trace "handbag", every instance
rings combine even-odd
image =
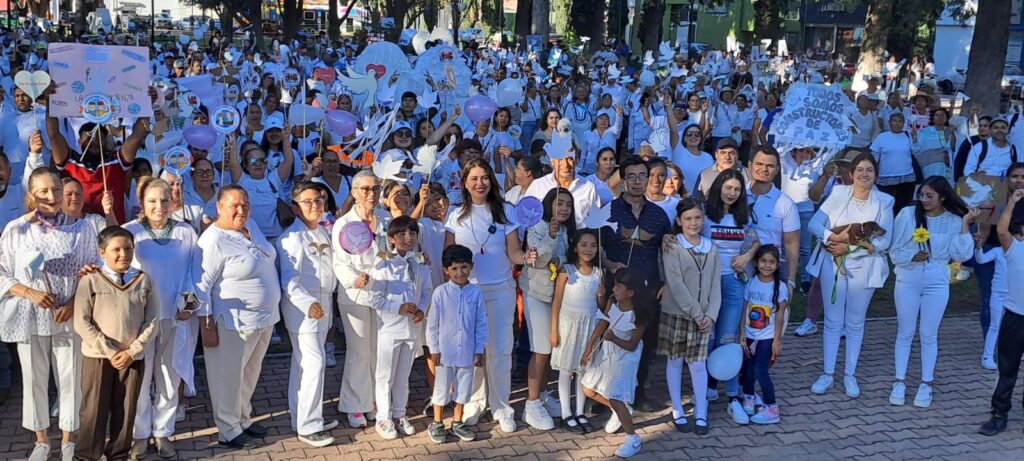
[[[290,205],[278,196],[278,191],[269,178],[268,177],[268,182],[272,191],[275,195],[276,199],[276,216],[279,223],[283,228],[287,228],[294,222],[296,218]]]

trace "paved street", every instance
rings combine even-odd
[[[919,368],[916,343],[909,374],[907,406],[896,408],[888,404],[892,370],[892,344],[895,332],[895,319],[868,321],[866,341],[858,370],[862,396],[854,401],[843,394],[840,375],[836,388],[823,396],[810,396],[809,387],[821,370],[821,334],[805,339],[787,336],[783,357],[772,371],[782,414],[781,425],[739,427],[726,415],[724,398],[711,405],[711,432],[704,437],[674,432],[668,411],[637,415],[644,447],[637,459],[859,459],[983,459],[987,461],[1024,459],[1024,427],[1019,406],[1012,411],[1009,431],[991,439],[975,434],[976,427],[986,416],[996,372],[981,369],[979,328],[976,315],[946,318],[940,334],[940,351],[934,403],[928,410],[910,406],[918,384]],[[179,426],[175,441],[180,459],[283,460],[287,459],[340,460],[406,459],[425,460],[500,459],[504,460],[603,459],[611,457],[623,436],[601,432],[580,436],[560,431],[541,432],[528,429],[522,422],[516,434],[504,435],[489,418],[477,427],[480,440],[468,443],[431,444],[425,432],[427,421],[423,416],[412,419],[420,433],[393,441],[382,441],[372,429],[360,430],[339,427],[332,432],[339,442],[331,447],[313,449],[298,441],[289,430],[286,399],[288,358],[282,355],[267,358],[254,402],[255,411],[270,430],[266,446],[246,452],[217,449],[212,417],[203,398],[190,399],[195,408]],[[0,412],[0,459],[24,459],[31,447],[31,435],[20,427],[20,392]],[[326,417],[338,417],[335,406],[342,359],[339,354],[339,366],[329,370]],[[427,394],[417,361],[411,400],[417,408]],[[658,364],[653,393],[667,402],[662,365]],[[525,391],[519,388],[513,397],[518,411],[522,410]],[[205,371],[200,371],[200,396],[206,395]],[[591,419],[600,428],[606,416]],[[1019,383],[1014,403],[1022,401]],[[686,390],[690,380],[684,376]]]

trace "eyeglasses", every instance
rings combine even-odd
[[[253,158],[248,160],[248,165],[252,166],[261,165],[266,165],[267,163],[267,159],[265,158]]]
[[[697,138],[701,137],[701,134],[696,132],[690,132],[684,134],[684,137],[697,137]]]
[[[193,170],[193,174],[196,176],[205,178],[208,177],[212,177],[215,171],[211,170]]]
[[[395,133],[395,136],[398,137],[408,138],[412,137],[412,133],[408,131],[404,130],[400,130]]]
[[[357,187],[352,189],[361,191],[365,194],[374,193],[374,194],[378,194],[382,191],[382,187],[380,186],[374,186],[372,187],[366,186],[362,187]]]
[[[303,206],[307,208],[318,207],[323,207],[325,203],[325,199],[319,198],[318,199],[306,200],[296,201],[296,203]]]
[[[639,174],[633,173],[635,174],[630,174],[626,175],[625,180],[632,182],[646,182],[648,178],[649,174]]]

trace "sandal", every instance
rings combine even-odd
[[[694,430],[695,434],[700,435],[705,435],[708,433],[709,429],[706,418],[696,418],[694,426]],[[702,422],[705,424],[701,425],[698,423]]]

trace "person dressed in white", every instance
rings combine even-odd
[[[1010,127],[1005,119],[999,118],[991,120],[989,127],[990,134],[989,139],[974,144],[969,153],[964,168],[964,176],[980,172],[993,176],[1003,176],[1011,164],[1019,161],[1015,147],[1008,141],[1007,136]]]
[[[704,142],[703,132],[698,124],[689,124],[682,131],[681,141],[676,128],[679,123],[672,110],[666,110],[669,129],[670,146],[672,150],[671,161],[682,169],[684,183],[688,192],[692,193],[696,190],[700,180],[700,175],[703,170],[715,164],[715,158],[710,154],[701,150]],[[667,97],[664,104],[668,104]]]
[[[841,336],[845,335],[847,340],[844,383],[846,394],[851,397],[859,397],[860,390],[855,377],[856,367],[864,335],[864,324],[869,303],[875,289],[882,287],[889,274],[889,268],[884,256],[892,237],[894,199],[890,195],[880,192],[874,185],[878,175],[877,161],[870,153],[857,155],[852,163],[853,173],[853,185],[835,185],[831,193],[809,223],[809,231],[819,239],[819,244],[807,267],[809,274],[820,278],[825,317],[823,340],[824,372],[811,387],[812,394],[825,394],[834,384],[834,374]],[[852,223],[871,222],[877,223],[885,232],[869,239],[873,249],[850,247],[851,239],[848,231],[835,233],[831,230]]]
[[[281,310],[292,346],[292,354],[288,384],[288,405],[292,428],[298,435],[299,440],[316,448],[333,444],[334,440],[329,431],[338,425],[337,421],[326,422],[323,417],[323,393],[326,356],[325,342],[332,323],[332,297],[337,281],[332,271],[332,250],[329,232],[320,223],[325,207],[325,200],[313,182],[300,182],[292,190],[292,204],[297,220],[285,230],[275,244],[280,260],[280,283],[282,290]]]
[[[275,266],[276,250],[250,218],[250,202],[244,189],[235,185],[226,185],[218,192],[217,219],[200,237],[192,262],[192,274],[200,306],[197,310],[204,350],[214,418],[221,446],[239,449],[250,449],[260,445],[259,439],[266,435],[268,429],[252,421],[251,401],[262,367],[263,359],[270,342],[272,328],[280,319],[279,307],[281,294],[279,279]]]
[[[332,245],[338,244],[342,229],[347,223],[360,221],[366,223],[373,235],[373,243],[361,253],[353,254],[338,245],[333,248],[333,271],[339,282],[338,299],[339,312],[346,342],[346,351],[338,411],[346,413],[350,427],[359,428],[367,426],[367,420],[374,420],[374,381],[377,350],[377,318],[371,306],[370,275],[378,252],[386,251],[385,224],[390,218],[387,212],[376,207],[382,190],[377,178],[367,169],[353,176],[351,193],[354,203],[351,210],[336,221],[332,229]]]
[[[509,433],[516,431],[514,412],[510,404],[513,337],[512,337],[515,306],[515,284],[512,277],[512,263],[532,264],[537,258],[537,250],[523,251],[517,232],[518,226],[509,218],[515,214],[511,207],[504,204],[497,187],[497,181],[488,164],[478,158],[468,162],[462,172],[461,187],[462,205],[452,209],[447,217],[445,247],[457,244],[465,246],[474,252],[475,262],[470,281],[480,287],[484,294],[486,314],[488,319],[488,337],[484,373],[477,373],[474,378],[474,392],[470,402],[466,405],[466,424],[472,427],[488,405],[502,432]]]
[[[670,222],[675,219],[676,207],[680,200],[680,198],[674,195],[669,195],[664,193],[664,187],[667,180],[668,170],[665,160],[659,157],[654,157],[646,162],[649,170],[647,188],[646,186],[645,195],[648,200],[663,210]]]
[[[546,150],[553,172],[532,181],[522,197],[531,196],[543,201],[549,191],[557,187],[565,188],[573,195],[575,216],[577,226],[581,226],[585,217],[589,214],[591,209],[599,205],[596,186],[592,183],[576,174],[576,158],[572,150],[564,151],[557,149],[552,145],[547,145]],[[556,132],[555,138],[562,136]]]
[[[797,286],[798,276],[801,271],[800,260],[801,225],[799,212],[793,200],[772,183],[779,171],[780,156],[772,146],[762,146],[753,155],[750,162],[752,180],[749,184],[749,196],[752,220],[761,245],[774,245],[785,250],[780,269],[789,289],[788,295],[791,299]]]
[[[188,342],[188,323],[196,306],[188,300],[194,292],[193,283],[189,269],[198,239],[197,234],[190,225],[172,218],[170,185],[162,179],[147,177],[140,182],[137,190],[142,210],[140,218],[126,223],[123,227],[134,235],[135,251],[132,266],[150,275],[156,289],[160,307],[155,338],[145,352],[145,363],[133,432],[134,442],[131,455],[142,460],[148,451],[150,437],[155,438],[156,451],[163,459],[176,457],[176,451],[170,439],[175,433],[176,412],[179,401],[179,384],[185,374],[187,388],[194,389],[193,375],[182,373],[182,367],[191,370],[193,343],[191,351],[181,347],[181,342]]]
[[[615,148],[620,134],[623,117],[623,110],[621,106],[617,106],[614,112],[608,109],[601,109],[597,114],[593,129],[585,133],[582,140],[583,152],[580,161],[580,175],[593,175],[597,169],[598,153],[605,148]]]
[[[33,109],[33,99],[20,88],[16,87],[12,90],[14,110],[0,114],[0,146],[8,156],[12,166],[13,179],[17,183],[21,180],[27,157],[30,153],[41,154],[44,161],[48,161],[50,157],[49,148],[41,141],[46,138],[45,116]]]
[[[273,171],[269,170],[267,154],[258,144],[252,141],[243,142],[236,153],[230,153],[228,163],[232,183],[239,185],[252,200],[252,218],[259,227],[260,231],[270,240],[276,239],[283,230],[279,221],[277,204],[283,192],[285,182],[291,179],[292,167],[294,157],[291,152],[291,146],[287,133],[285,137],[283,162]],[[284,131],[290,134],[290,129]]]
[[[932,403],[933,395],[932,383],[938,354],[938,331],[949,297],[949,262],[964,262],[972,257],[974,243],[968,228],[980,211],[969,208],[956,194],[943,176],[930,176],[918,187],[916,206],[904,208],[895,219],[890,258],[895,266],[896,280],[894,294],[898,323],[895,345],[895,382],[888,401],[893,405],[903,405],[905,401],[905,380],[914,336],[920,320],[921,382],[913,403],[918,407],[928,407]]]
[[[432,283],[428,266],[423,262],[421,254],[414,251],[419,242],[419,226],[413,218],[400,215],[389,222],[387,234],[388,242],[393,249],[379,254],[370,275],[372,296],[371,303],[378,320],[376,367],[375,376],[375,393],[377,408],[376,432],[385,440],[397,439],[399,432],[406,436],[414,435],[416,431],[406,416],[409,392],[409,377],[415,352],[415,345],[423,331],[421,327],[431,298]]]
[[[982,367],[991,370],[997,369],[995,358],[997,340],[1003,314],[1005,300],[1008,292],[1007,277],[1007,265],[1002,248],[994,247],[985,250],[981,243],[980,237],[976,237],[975,260],[981,264],[995,263],[991,285],[991,292],[989,305],[990,313],[990,325],[985,337],[985,341],[982,356]]]
[[[88,221],[67,216],[61,212],[62,185],[58,175],[41,167],[30,174],[28,182],[27,214],[9,223],[0,239],[0,341],[16,344],[21,365],[23,385],[22,426],[35,433],[35,445],[28,459],[32,461],[46,461],[50,452],[48,433],[50,422],[48,387],[52,360],[56,362],[55,370],[59,404],[59,427],[62,432],[61,455],[62,461],[71,461],[74,455],[73,433],[79,429],[81,350],[81,339],[74,331],[72,323],[74,298],[79,271],[86,265],[99,265],[96,230]]]
[[[3,230],[8,224],[26,213],[25,206],[25,198],[27,195],[27,182],[29,174],[22,174],[22,181],[12,181],[12,166],[6,154],[0,149],[0,234],[2,234]],[[26,162],[27,165],[33,162]]]

